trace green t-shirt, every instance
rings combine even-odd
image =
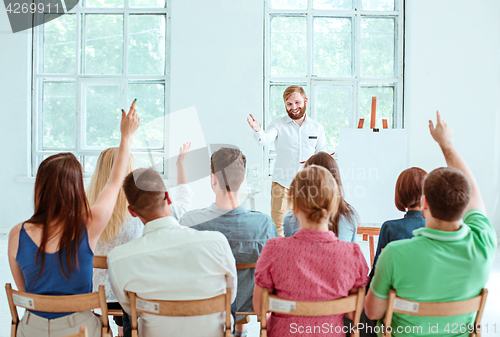
[[[421,228],[414,231],[415,238],[392,242],[384,249],[379,258],[370,288],[373,295],[381,299],[387,299],[391,288],[395,289],[398,296],[405,299],[422,302],[438,302],[459,301],[471,298],[478,295],[487,282],[491,268],[497,244],[496,235],[492,225],[483,213],[477,210],[472,210],[465,214],[461,228],[457,231],[448,232],[427,228]],[[469,336],[469,323],[473,323],[474,313],[465,315],[446,317],[423,317],[394,313],[392,321],[393,336]]]

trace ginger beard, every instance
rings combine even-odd
[[[290,109],[291,110],[287,109],[287,111],[288,115],[291,119],[296,120],[300,119],[305,115],[307,103],[305,102],[304,101],[304,105],[302,108]]]

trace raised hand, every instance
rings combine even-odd
[[[441,118],[439,111],[437,111],[437,119],[436,128],[431,120],[429,120],[429,126],[430,132],[434,140],[442,147],[448,146],[452,144],[452,139],[453,133],[452,128],[445,123]]]
[[[247,121],[252,129],[257,132],[259,132],[261,130],[261,126],[259,122],[256,120],[252,114],[249,114],[250,118],[247,118]]]
[[[140,123],[140,119],[137,114],[135,107],[137,99],[135,99],[131,105],[128,114],[125,114],[125,112],[122,108],[122,118],[120,128],[121,134],[123,138],[130,138],[135,132],[138,128]]]
[[[177,165],[182,164],[184,164],[185,159],[186,155],[190,150],[191,146],[191,142],[186,142],[188,143],[184,143],[182,147],[180,147],[179,151],[179,155],[177,161]]]

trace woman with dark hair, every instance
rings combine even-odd
[[[354,208],[344,200],[344,192],[340,176],[340,173],[338,165],[334,158],[326,152],[319,152],[308,159],[305,164],[304,169],[313,165],[320,166],[326,168],[332,175],[338,186],[340,194],[340,198],[338,211],[329,219],[329,227],[341,241],[355,242],[358,220],[358,215]],[[285,215],[283,225],[285,238],[291,236],[300,229],[300,224],[298,219],[294,216],[292,210]]]
[[[390,242],[399,240],[412,238],[414,230],[425,226],[425,220],[422,215],[420,202],[423,192],[423,183],[426,176],[427,172],[420,168],[416,167],[412,167],[403,171],[399,176],[396,183],[395,194],[395,204],[398,210],[402,212],[406,212],[404,218],[400,219],[387,221],[382,225],[379,236],[377,249],[372,268],[372,274],[379,256],[382,251]]]
[[[35,294],[50,295],[72,295],[92,292],[93,251],[100,236],[111,216],[124,178],[129,159],[132,136],[137,129],[140,121],[136,113],[134,100],[127,115],[122,109],[121,138],[119,152],[107,183],[93,206],[89,207],[84,188],[82,168],[76,157],[70,153],[61,153],[49,157],[40,164],[35,182],[34,205],[34,214],[29,220],[15,226],[10,232],[8,252],[10,267],[17,288],[21,291]],[[101,336],[101,320],[91,312],[63,313],[50,313],[27,310],[17,330],[17,336],[61,336],[77,333],[80,325],[86,325],[90,336]]]

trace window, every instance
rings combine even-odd
[[[324,126],[327,140],[327,148],[329,152],[338,152],[339,129],[357,127],[359,118],[365,118],[364,128],[368,128],[370,124],[371,98],[377,96],[377,127],[382,127],[382,119],[388,119],[389,128],[402,128],[403,68],[403,0],[268,0],[266,4],[265,31],[265,103],[264,126],[268,125],[273,119],[284,114],[285,110],[282,95],[284,90],[288,85],[297,84],[303,86],[309,98],[308,107],[308,114]],[[272,174],[275,156],[274,144],[264,151],[264,160],[270,176]]]
[[[137,167],[148,166],[154,161],[155,167],[164,172],[165,161],[168,157],[164,124],[165,115],[168,111],[168,99],[169,13],[168,0],[83,0],[67,14],[63,15],[47,12],[34,18],[41,24],[33,28],[32,171],[34,176],[41,161],[50,155],[61,152],[71,152],[79,158],[87,176],[93,172],[98,155],[105,148],[119,145],[121,108],[127,111],[134,98],[138,99],[137,109],[141,119],[141,128],[135,135],[132,147]]]

